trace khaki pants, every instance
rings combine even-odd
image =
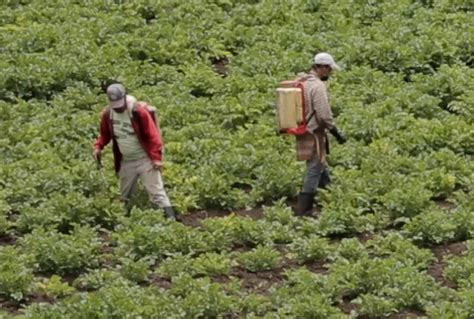
[[[151,160],[147,157],[142,159],[131,161],[122,161],[119,174],[120,180],[120,184],[121,200],[126,203],[129,201],[130,197],[136,189],[137,181],[140,178],[148,194],[150,201],[157,207],[163,208],[164,207],[170,207],[171,205],[170,201],[165,191],[160,171],[153,169]]]

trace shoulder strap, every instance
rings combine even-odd
[[[302,100],[303,114],[307,113],[306,112],[305,96],[304,91],[305,93],[304,82],[307,80],[305,79],[303,80],[298,80],[296,87],[300,88],[302,93]],[[313,111],[312,111],[307,119],[304,119],[304,124],[308,124],[311,121],[312,117],[316,115],[316,111],[314,108]]]
[[[132,118],[134,114],[137,114],[137,109],[140,107],[144,107],[148,109],[148,104],[146,102],[136,101],[132,104],[132,106],[129,110],[130,118]]]
[[[137,110],[139,107],[143,107],[146,105],[138,101],[137,101],[135,102],[134,102],[131,108],[132,109],[129,109],[130,118],[132,118],[136,113],[137,115]]]
[[[138,102],[137,101],[133,103],[131,110],[132,112],[136,112],[136,111],[139,106]]]
[[[296,86],[297,88],[301,89],[302,104],[303,114],[303,115],[306,114],[306,110],[305,95],[305,91],[304,84],[305,80],[298,80]],[[312,117],[312,113],[310,116],[307,121],[305,117],[303,120],[303,124],[307,124],[311,118]]]
[[[131,108],[131,112],[134,113],[132,112],[137,112],[137,109],[140,107],[146,107],[149,105],[145,102],[138,101],[134,102]]]
[[[315,116],[316,111],[314,110],[313,110],[310,115],[306,121],[306,123],[309,123],[313,116]]]
[[[108,107],[107,107],[104,112],[104,115],[108,117],[110,121],[111,119],[112,121],[112,113],[110,108]]]
[[[136,114],[138,108],[141,107],[145,108],[146,110],[150,115],[153,121],[158,128],[159,125],[156,113],[156,107],[152,106],[145,102],[141,101],[137,101],[132,105],[131,112],[131,116],[133,116],[133,114]]]

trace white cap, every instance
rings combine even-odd
[[[324,53],[319,53],[315,55],[314,60],[314,64],[321,65],[327,65],[331,67],[332,69],[336,70],[340,70],[340,68],[335,62],[333,58],[330,54],[326,53],[322,52]]]

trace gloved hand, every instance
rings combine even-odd
[[[336,138],[339,144],[344,144],[347,140],[343,133],[339,131],[335,126],[333,129],[329,130],[332,135]]]

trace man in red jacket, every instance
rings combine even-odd
[[[112,144],[116,172],[120,178],[120,185],[121,199],[127,204],[131,195],[135,190],[138,178],[142,181],[151,201],[155,207],[163,209],[167,217],[171,219],[177,219],[168,197],[165,191],[161,175],[163,148],[163,142],[159,126],[149,111],[132,96],[127,94],[123,84],[111,84],[107,89],[109,104],[101,114],[100,133],[94,145],[93,154],[96,160],[100,161],[102,149],[112,140]]]

